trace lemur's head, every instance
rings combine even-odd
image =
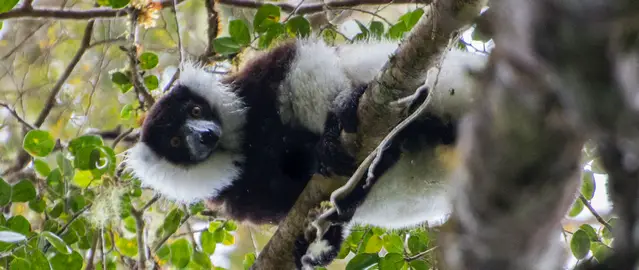
[[[237,176],[238,170],[236,163],[242,159],[240,151],[242,136],[242,130],[245,120],[245,106],[228,85],[221,83],[215,75],[208,72],[202,67],[190,63],[186,63],[181,66],[180,77],[173,88],[156,102],[148,112],[142,126],[140,141],[127,152],[126,167],[146,185],[158,191],[171,199],[188,202],[213,196],[222,188],[227,185]]]

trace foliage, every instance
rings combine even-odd
[[[9,167],[23,149],[28,154],[30,174],[12,180],[0,178],[0,205],[11,211],[0,216],[0,259],[0,267],[15,269],[81,269],[90,266],[101,269],[131,268],[136,264],[141,251],[148,251],[147,263],[186,269],[222,269],[211,261],[210,257],[221,256],[221,246],[236,246],[235,255],[230,255],[232,269],[248,269],[255,261],[257,252],[268,240],[271,228],[249,229],[232,221],[205,213],[203,203],[185,206],[163,200],[153,203],[153,192],[141,186],[139,181],[119,169],[123,154],[135,139],[134,134],[124,131],[139,128],[147,108],[140,101],[138,91],[148,91],[151,96],[160,97],[173,75],[178,59],[177,24],[170,10],[164,9],[158,26],[148,29],[138,27],[140,42],[134,49],[136,69],[131,68],[126,46],[117,46],[108,42],[93,46],[83,56],[55,100],[55,107],[42,126],[32,129],[8,118],[0,121],[0,138],[8,134],[0,149],[0,170]],[[182,32],[184,47],[206,44],[216,53],[216,59],[228,60],[248,49],[266,49],[287,38],[317,36],[332,44],[371,39],[402,39],[417,23],[424,13],[423,9],[412,9],[391,23],[374,16],[367,22],[358,18],[355,23],[360,32],[348,38],[334,24],[316,30],[305,16],[284,14],[275,4],[260,5],[251,18],[232,18],[226,24],[227,33],[210,41],[195,40],[190,33]],[[66,66],[79,47],[86,22],[65,22],[51,23],[25,42],[28,46],[14,50],[5,45],[9,30],[0,35],[0,51],[12,72],[3,69],[0,79],[0,100],[17,108],[20,115],[30,123],[40,114],[51,88],[62,75]],[[417,229],[388,231],[372,227],[356,227],[346,240],[339,253],[346,269],[431,269],[438,230]],[[610,255],[611,229],[583,224],[573,231],[566,230],[570,247],[576,259],[585,259],[590,253],[597,261]],[[593,198],[596,190],[595,174],[604,174],[591,148],[585,148],[590,171],[584,171],[581,192],[586,201],[577,200],[568,215],[578,216]],[[129,23],[124,17],[112,21],[97,20],[92,42],[116,40],[127,35]],[[201,1],[189,0],[179,5],[180,28],[197,29],[202,18],[195,15],[205,13]],[[91,8],[96,3],[103,8],[119,9],[132,6],[129,0],[83,0],[78,8]],[[7,21],[2,24],[5,29],[33,30],[23,21]],[[18,0],[0,1],[0,14],[17,7]],[[140,248],[138,240],[140,223],[144,224],[146,246]],[[135,89],[134,69],[138,71],[145,89]],[[21,75],[29,79],[17,83],[13,80]],[[491,38],[477,34],[476,38],[487,42]],[[33,53],[29,58],[16,52]],[[606,221],[614,229],[614,219]],[[115,136],[109,133],[116,128]]]

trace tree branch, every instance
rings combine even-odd
[[[213,40],[217,37],[220,30],[219,15],[215,8],[215,0],[204,0],[207,13],[207,21],[208,25],[207,32],[207,46],[205,51],[200,57],[200,62],[206,63],[210,62],[215,56],[215,52],[213,46]]]
[[[0,102],[0,107],[3,107],[7,109],[11,115],[13,115],[23,126],[29,130],[36,129],[36,128],[19,116],[15,110],[11,108],[8,104]]]
[[[155,100],[145,85],[143,80],[138,69],[138,23],[139,11],[134,9],[133,8],[129,14],[130,18],[130,24],[129,35],[128,39],[132,44],[126,49],[129,60],[130,77],[133,87],[138,97],[138,100],[141,96],[143,100],[140,100],[140,105],[145,104],[148,109],[154,104]]]
[[[377,78],[373,81],[364,95],[360,104],[358,117],[361,124],[358,129],[361,145],[356,151],[359,163],[375,148],[386,135],[401,119],[400,115],[396,113],[389,113],[388,103],[398,98],[412,94],[424,82],[426,71],[429,66],[448,43],[451,34],[470,24],[473,18],[478,15],[485,1],[481,0],[439,0],[428,15],[424,15]],[[307,216],[310,210],[318,205],[339,185],[344,183],[344,178],[327,179],[316,174],[301,194],[292,209],[280,224],[276,232],[262,251],[254,264],[253,269],[289,269],[294,268],[292,251],[296,237],[304,234]],[[298,9],[298,13],[303,13],[304,4]],[[340,2],[341,7],[346,3],[355,2]],[[391,87],[401,91],[390,91]],[[342,138],[343,141],[349,141],[348,138]],[[358,1],[354,6],[363,3]],[[377,2],[370,4],[381,4]]]
[[[581,201],[588,209],[598,222],[608,229],[611,232],[613,232],[613,229],[611,225],[602,218],[592,206],[588,200],[581,194],[580,193],[579,198]]]
[[[118,9],[104,8],[97,8],[85,10],[69,10],[61,9],[39,8],[33,8],[30,4],[16,8],[4,13],[0,13],[0,20],[19,18],[53,19],[78,20],[93,20],[101,18],[109,18],[124,17],[127,13],[129,8]],[[172,6],[173,2],[172,0],[164,0],[157,2],[163,7]],[[178,0],[179,3],[185,0]]]
[[[402,4],[418,3],[421,4],[430,4],[433,0],[351,0],[339,1],[321,2],[301,5],[296,9],[297,5],[292,5],[287,3],[275,2],[266,2],[247,0],[219,0],[218,3],[236,7],[253,8],[258,8],[265,4],[272,4],[281,8],[282,11],[289,13],[295,12],[300,15],[324,11],[324,8],[331,9],[340,9],[354,7],[364,5]]]

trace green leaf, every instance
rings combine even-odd
[[[224,228],[225,230],[230,231],[235,231],[237,228],[237,224],[231,220],[227,220],[225,223]]]
[[[590,249],[590,240],[588,234],[582,230],[577,230],[573,235],[570,244],[571,250],[575,258],[580,259],[584,258],[588,253]]]
[[[30,234],[31,229],[29,221],[24,217],[20,215],[19,215],[11,217],[7,221],[7,227],[13,231],[24,235],[27,236]]]
[[[197,251],[194,251],[193,254],[192,261],[198,265],[199,265],[206,269],[212,269],[212,264],[211,260],[207,254]]]
[[[40,159],[35,159],[33,160],[33,164],[35,171],[39,174],[44,177],[48,176],[51,171],[51,170],[47,163],[44,161]]]
[[[224,241],[225,237],[225,231],[221,228],[217,228],[213,233],[214,241],[215,239],[216,243],[222,243]]]
[[[62,179],[62,175],[59,168],[56,168],[47,176],[46,181],[48,186],[54,191],[58,193],[58,195],[62,195],[64,186],[63,185]]]
[[[371,266],[377,264],[379,260],[379,258],[378,254],[374,253],[362,253],[358,254],[349,261],[346,267],[346,270],[355,270],[366,269],[366,268]]]
[[[57,156],[56,158],[57,164],[60,169],[63,176],[68,180],[70,180],[73,176],[75,172],[72,162],[65,156],[64,156],[61,151]]]
[[[383,236],[385,250],[390,253],[396,253],[403,254],[404,248],[402,240],[400,236],[395,234],[388,234]]]
[[[222,226],[222,222],[218,221],[212,221],[209,223],[208,230],[208,231],[212,233],[216,231],[216,230]]]
[[[190,244],[186,239],[182,238],[177,240],[171,244],[170,248],[171,252],[171,262],[174,266],[179,268],[183,268],[187,266],[191,258],[192,248]]]
[[[571,210],[570,208],[569,215],[570,217],[574,217],[580,214],[582,211],[584,207],[584,204],[580,201],[582,200],[577,199],[573,204]]]
[[[8,11],[12,9],[20,1],[18,0],[2,0],[4,1],[0,1],[0,13],[3,13]]]
[[[379,266],[380,270],[387,270],[402,269],[405,263],[403,255],[396,253],[389,253],[379,260]]]
[[[337,33],[334,29],[328,28],[323,31],[322,32],[322,37],[326,44],[332,45],[335,44],[335,41],[337,37]]]
[[[227,231],[224,230],[224,238],[222,242],[223,245],[233,245],[235,242],[235,237]]]
[[[214,234],[208,231],[203,231],[200,236],[200,240],[202,248],[202,251],[209,255],[214,253],[216,248],[217,242],[215,239]]]
[[[248,26],[244,20],[236,19],[238,20],[233,20],[229,22],[229,32],[232,39],[238,44],[242,46],[246,46],[250,44],[251,39],[249,27]]]
[[[286,31],[286,30],[285,26],[279,23],[277,23],[269,26],[266,32],[266,33],[261,36],[260,37],[258,41],[258,47],[263,49],[269,47],[273,40],[283,35]]]
[[[121,109],[120,114],[120,118],[124,120],[127,120],[131,118],[133,111],[133,107],[131,104],[127,104]]]
[[[202,202],[199,202],[192,204],[189,206],[189,210],[192,215],[193,215],[197,214],[206,209],[203,203]]]
[[[124,226],[126,230],[132,233],[135,233],[136,231],[136,222],[134,217],[132,216],[128,216],[123,220],[124,222]]]
[[[54,218],[58,218],[62,212],[63,211],[64,203],[65,202],[61,201],[54,205],[54,207],[49,211],[49,215]]]
[[[425,251],[428,247],[428,238],[422,233],[411,233],[411,234],[408,240],[408,247],[411,253],[412,254],[416,254]]]
[[[4,206],[8,204],[11,201],[12,187],[6,182],[4,180],[1,176],[0,179],[0,206]]]
[[[378,39],[382,37],[382,35],[384,32],[384,25],[382,22],[378,21],[372,21],[369,28],[370,28],[370,31],[374,37],[378,38]]]
[[[34,249],[30,255],[30,260],[32,268],[30,269],[35,270],[41,270],[39,269],[46,270],[51,269],[50,265],[45,255],[40,251],[40,250]]]
[[[159,80],[157,76],[153,75],[149,75],[145,77],[144,78],[144,83],[147,88],[152,91],[158,89],[159,85]]]
[[[582,173],[582,178],[581,193],[587,200],[591,200],[594,196],[595,191],[596,187],[596,183],[594,178],[594,174],[590,171],[585,171],[585,169]]]
[[[213,44],[214,50],[218,53],[222,55],[229,55],[234,54],[239,52],[241,48],[241,45],[236,42],[233,38],[229,37],[220,37],[213,40]]]
[[[245,270],[249,270],[254,263],[256,259],[256,254],[254,253],[246,253],[243,260],[243,266]]]
[[[603,261],[611,256],[613,251],[612,249],[604,244],[595,242],[594,242],[592,243],[591,244],[591,250],[593,254],[593,257],[599,262],[603,262]]]
[[[34,199],[36,196],[36,191],[31,181],[27,180],[22,180],[16,184],[12,187],[12,196],[11,198],[13,202],[27,202]]]
[[[582,224],[579,228],[579,229],[584,231],[589,237],[590,240],[593,241],[598,241],[598,237],[596,231],[591,225],[587,224]]]
[[[411,12],[408,12],[400,17],[399,20],[404,22],[407,31],[410,31],[417,23],[420,19],[424,13],[423,9],[417,9]]]
[[[156,254],[160,259],[165,260],[170,260],[170,254],[171,256],[170,248],[167,244],[163,244],[157,252]]]
[[[367,37],[369,33],[369,31],[367,27],[358,20],[355,20],[355,21],[359,28],[361,33],[365,35]]]
[[[129,4],[130,0],[108,0],[109,4],[112,8],[116,8],[116,9],[125,7],[126,6]]]
[[[20,242],[28,240],[27,239],[24,235],[19,233],[8,231],[0,231],[0,242],[9,243],[13,243]]]
[[[373,235],[366,243],[364,250],[364,253],[378,253],[381,249],[383,245],[383,242],[380,236],[376,235]]]
[[[307,19],[300,15],[293,17],[286,22],[286,29],[289,34],[295,37],[307,37],[310,35],[311,29],[310,24]]]
[[[337,256],[337,259],[343,259],[347,257],[350,253],[350,247],[348,244],[344,243],[343,243],[340,248],[340,250]]]
[[[157,54],[150,52],[143,52],[139,57],[140,63],[140,67],[145,70],[148,70],[153,68],[157,66],[159,62],[159,58]]]
[[[125,255],[129,257],[133,257],[137,256],[138,252],[137,240],[133,239],[127,239],[122,237],[117,239],[115,243],[118,250]]]
[[[130,78],[129,76],[124,73],[119,71],[114,71],[116,72],[111,72],[110,77],[111,77],[111,81],[117,85],[124,85],[129,84],[131,83]]]
[[[38,213],[43,213],[46,207],[46,202],[41,198],[36,198],[28,202],[28,204],[29,208]]]
[[[399,22],[389,28],[388,33],[387,33],[389,38],[394,40],[398,40],[402,38],[404,34],[407,30],[406,28],[406,24],[402,22]]]
[[[488,42],[491,38],[492,37],[488,35],[482,31],[478,28],[475,28],[471,36],[472,40],[484,42]]]
[[[265,4],[260,7],[254,16],[253,27],[257,33],[264,33],[271,25],[279,23],[280,17],[280,8],[274,5],[270,4]]]
[[[51,153],[55,146],[55,141],[49,132],[41,130],[30,130],[24,138],[23,143],[23,149],[33,156],[38,157],[44,157]]]
[[[609,227],[604,226],[602,230],[602,237],[608,239],[613,239],[614,235],[608,228]],[[612,218],[608,220],[608,224],[612,226],[614,229],[617,219],[617,218]]]
[[[171,234],[175,232],[178,228],[183,215],[182,211],[176,208],[175,207],[167,216],[163,224],[163,229],[166,234]]]
[[[121,93],[123,93],[123,94],[128,92],[133,89],[133,84],[129,83],[125,83],[127,84],[118,85],[118,89],[119,88]]]
[[[32,269],[31,264],[30,262],[22,258],[14,258],[11,262],[9,266],[9,269],[12,270],[30,270]]]
[[[81,150],[85,148],[93,148],[97,146],[101,146],[104,144],[102,139],[100,136],[92,135],[85,135],[76,138],[70,141],[69,144],[68,149],[73,155],[77,155],[77,153]]]
[[[413,260],[415,261],[411,261],[409,264],[411,267],[411,269],[418,270],[426,270],[431,269],[427,262],[420,260]]]
[[[40,235],[44,237],[53,247],[61,253],[64,254],[71,254],[71,248],[65,244],[65,242],[59,237],[53,233],[48,231],[43,231]]]
[[[74,251],[68,255],[57,253],[49,260],[53,270],[78,270],[82,269],[83,263],[83,257],[78,252]]]

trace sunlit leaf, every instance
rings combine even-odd
[[[214,234],[208,231],[203,231],[200,236],[200,238],[202,249],[205,253],[209,254],[213,254],[214,253],[216,248],[217,242],[214,237]]]
[[[55,140],[49,132],[41,130],[30,130],[24,138],[23,143],[23,149],[33,156],[38,157],[45,157],[54,150],[55,144]]]
[[[604,244],[596,242],[592,242],[591,245],[591,250],[593,254],[593,257],[599,262],[603,262],[603,261],[611,256],[613,251],[612,249]]]
[[[258,33],[264,33],[270,26],[274,24],[279,23],[280,17],[280,8],[274,5],[270,4],[265,4],[260,7],[254,16],[253,25],[254,30]]]
[[[254,253],[246,253],[243,260],[243,266],[245,270],[249,270],[254,263],[256,259],[256,254]]]
[[[387,234],[386,236],[385,234],[383,238],[384,242],[384,247],[386,251],[391,252],[402,254],[403,254],[404,249],[402,240],[400,236],[395,234]]]
[[[224,225],[224,229],[228,231],[235,231],[237,228],[237,224],[231,220],[227,220]]]
[[[407,30],[406,28],[406,24],[402,22],[399,22],[394,25],[390,27],[387,34],[390,39],[397,40],[402,38],[404,34]]]
[[[577,230],[573,235],[571,240],[570,243],[570,247],[573,254],[575,258],[580,259],[584,258],[588,253],[590,249],[590,243],[591,243],[587,233],[581,230]]]
[[[42,176],[46,177],[47,176],[48,176],[51,171],[51,170],[47,163],[44,161],[40,159],[34,159],[33,161],[33,165],[36,172]]]
[[[157,66],[159,62],[159,58],[157,54],[150,52],[143,52],[139,57],[140,63],[140,67],[145,70],[151,69]]]
[[[193,252],[192,261],[198,265],[199,265],[206,269],[211,269],[212,267],[211,258],[210,260],[209,256],[202,252],[196,251]]]
[[[18,0],[4,0],[0,1],[0,13],[3,13],[8,11],[12,9],[20,1]]]
[[[591,200],[594,196],[595,191],[596,187],[596,183],[594,178],[594,174],[590,171],[585,171],[585,169],[582,173],[582,178],[581,193],[587,200]]]
[[[190,260],[192,251],[192,247],[190,243],[186,239],[182,238],[177,240],[171,244],[170,248],[171,250],[171,262],[174,266],[179,268],[183,268],[187,266]]]
[[[130,104],[126,104],[121,110],[120,114],[120,118],[124,120],[127,120],[131,118],[133,111],[133,106]]]
[[[406,30],[409,31],[414,27],[420,19],[424,13],[424,9],[416,9],[416,10],[409,12],[408,12],[400,17],[399,20],[404,22],[406,27]]]
[[[138,253],[138,248],[137,243],[135,239],[127,239],[123,237],[121,237],[116,240],[116,247],[125,255],[131,257],[135,257]]]
[[[223,230],[224,234],[224,238],[222,242],[223,245],[233,245],[235,242],[235,237],[227,231]]]
[[[72,249],[68,246],[66,244],[62,239],[53,233],[48,231],[43,231],[40,235],[44,237],[53,247],[61,253],[64,254],[71,254]]]
[[[570,217],[574,217],[580,214],[582,211],[584,207],[584,204],[580,201],[582,200],[577,199],[573,204],[571,210],[570,208],[569,215]]]
[[[159,80],[157,76],[153,75],[149,75],[145,77],[144,78],[144,83],[148,90],[154,90],[158,89],[159,85]]]
[[[364,252],[367,253],[376,253],[380,251],[383,245],[383,242],[380,236],[377,235],[373,235],[372,237],[368,239],[364,248]]]
[[[286,32],[286,28],[280,23],[275,23],[270,25],[267,29],[265,34],[261,35],[258,41],[258,47],[261,48],[268,48],[273,41],[277,38],[281,36]]]

